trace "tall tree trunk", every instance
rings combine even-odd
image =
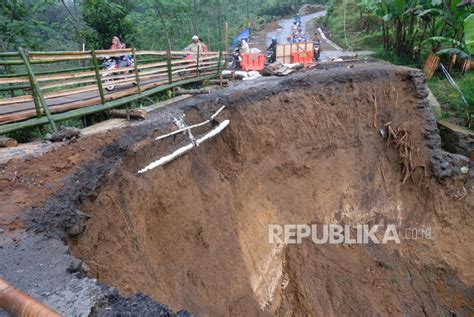
[[[246,13],[248,25],[249,29],[250,27],[250,13],[249,4],[249,0],[246,0]]]
[[[159,2],[157,2],[156,9],[160,20],[162,25],[165,32],[165,37],[166,35],[168,46],[168,48],[171,52],[171,43],[169,34],[169,30],[164,20],[162,13],[161,7],[161,3]]]
[[[196,35],[200,34],[199,33],[199,0],[193,0],[193,33]]]
[[[222,15],[221,11],[220,0],[216,0],[216,6],[217,26],[219,38],[219,49],[222,48],[223,36],[222,30],[223,26],[222,21]]]
[[[397,17],[395,21],[395,29],[396,27],[395,36],[395,48],[396,56],[400,57],[403,53],[403,25],[400,17]]]

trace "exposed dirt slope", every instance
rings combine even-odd
[[[288,316],[363,315],[435,315],[453,312],[463,316],[473,313],[473,251],[468,239],[472,234],[472,212],[474,204],[471,192],[458,202],[429,172],[425,178],[420,167],[413,180],[402,186],[399,153],[380,136],[379,129],[388,121],[409,131],[415,147],[413,164],[427,166],[446,157],[437,150],[436,129],[416,71],[389,66],[356,64],[355,69],[341,68],[322,73],[318,70],[272,83],[268,81],[246,91],[240,87],[216,98],[212,97],[186,108],[188,123],[196,123],[223,104],[229,106],[219,117],[229,119],[232,124],[220,135],[172,163],[141,176],[135,174],[139,169],[187,142],[183,136],[160,143],[152,142],[152,136],[128,149],[120,165],[101,180],[101,186],[79,202],[77,208],[90,216],[83,233],[69,240],[73,253],[84,261],[92,270],[90,274],[128,294],[141,291],[176,309],[182,308],[203,316],[247,316],[270,315]],[[296,247],[268,244],[268,224],[297,224],[353,224],[357,223],[396,224],[400,227],[431,227],[434,239],[430,240],[402,241],[401,245],[339,246],[317,246],[307,242]],[[169,131],[159,130],[153,136]]]

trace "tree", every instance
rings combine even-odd
[[[87,26],[87,27],[84,33],[86,40],[91,47],[92,48],[108,48],[110,45],[113,37],[117,36],[123,41],[127,42],[128,38],[133,39],[135,31],[134,26],[127,17],[129,13],[134,9],[136,3],[132,0],[86,0],[81,4],[83,18]]]

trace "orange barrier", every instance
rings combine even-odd
[[[312,64],[313,63],[313,59],[314,53],[312,50],[308,50],[306,51],[301,51],[293,52],[292,55],[292,63],[302,63],[306,65],[308,64]]]
[[[247,71],[259,71],[264,69],[265,57],[265,55],[261,53],[251,53],[249,54],[241,54],[243,60],[241,63],[242,70]]]

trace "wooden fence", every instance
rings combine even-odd
[[[60,52],[28,52],[21,49],[17,52],[0,53],[0,64],[8,72],[0,76],[0,104],[0,134],[50,123],[54,130],[57,130],[57,121],[71,119],[125,105],[126,104],[181,85],[205,80],[216,76],[220,71],[223,61],[223,52],[192,53],[187,51],[138,51],[134,49]],[[121,57],[132,55],[135,62],[133,66],[110,70],[102,69],[100,60],[111,57]],[[41,67],[53,65],[54,70],[38,70]],[[108,92],[105,87],[111,85],[116,87],[113,92]]]

